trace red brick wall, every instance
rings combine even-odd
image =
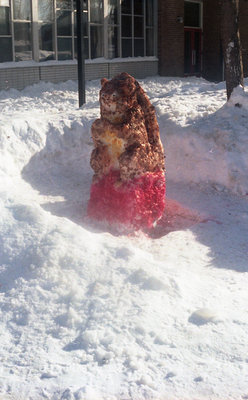
[[[177,21],[177,17],[184,15],[184,0],[158,0],[158,46],[159,68],[160,75],[165,76],[183,76],[184,72],[184,24]]]
[[[202,74],[206,79],[219,81],[223,79],[223,61],[221,48],[220,27],[220,9],[218,0],[204,0],[203,3],[203,69]]]

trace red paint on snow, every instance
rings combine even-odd
[[[96,220],[103,221],[113,224],[120,224],[128,227],[132,226],[135,229],[149,229],[153,227],[154,222],[161,218],[163,214],[165,206],[165,177],[163,172],[148,173],[124,183],[120,183],[118,171],[112,171],[96,182],[92,184],[90,198],[88,205],[88,216]]]
[[[165,211],[162,217],[158,222],[156,226],[149,234],[152,238],[156,239],[162,237],[171,232],[181,230],[187,229],[196,224],[206,222],[209,220],[199,214],[197,211],[191,210],[183,206],[175,200],[166,198]]]

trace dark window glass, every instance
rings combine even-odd
[[[88,59],[89,57],[89,51],[88,38],[84,38],[84,44],[83,42],[84,48],[84,55],[85,59]],[[75,54],[75,58],[77,58],[77,38],[76,37],[74,41],[74,45],[75,51],[74,49]]]
[[[65,60],[72,59],[72,39],[70,38],[59,38],[57,39],[58,47],[58,59],[61,60]]]
[[[16,61],[21,61],[28,60],[32,59],[31,44],[31,23],[15,22],[14,25],[14,37],[15,57]]]
[[[134,37],[144,37],[143,24],[143,17],[134,17]]]
[[[121,12],[124,14],[132,14],[132,1],[130,0],[122,0],[121,3]]]
[[[195,39],[194,37],[195,47],[195,61],[194,59],[195,65],[195,72],[200,72],[201,68],[201,53],[200,55],[201,47],[201,34],[200,32],[196,32],[194,33]]]
[[[143,15],[143,0],[134,0],[134,14],[141,15]]]
[[[144,40],[142,39],[134,39],[134,55],[135,57],[140,56],[144,56]]]
[[[122,57],[132,57],[132,40],[130,39],[122,39]]]
[[[108,23],[111,24],[116,24],[118,23],[118,19],[117,15],[118,13],[118,9],[117,0],[108,0]]]
[[[71,4],[72,6],[71,0],[56,0],[56,4],[57,8],[64,9],[71,9]]]
[[[108,30],[108,58],[110,58],[110,59],[118,57],[118,47],[117,32],[117,28],[115,27],[110,27],[109,25]]]
[[[196,27],[200,27],[200,4],[198,3],[189,2],[185,1],[184,10],[184,24],[185,26]]]
[[[40,24],[39,25],[39,40],[40,60],[42,61],[54,59],[53,42],[53,25],[50,23],[42,23]]]
[[[191,38],[191,32],[187,31],[185,31],[184,40],[185,40],[184,53],[184,72],[186,73],[190,73],[191,69],[192,57]]]
[[[83,10],[88,10],[88,4],[87,0],[83,0],[82,2]],[[77,9],[76,4],[76,0],[73,0],[73,7],[75,11]]]
[[[146,30],[146,56],[153,56],[154,54],[154,30],[151,28],[150,28]]]
[[[5,62],[12,61],[12,39],[10,38],[6,38],[0,37],[0,50],[1,48],[0,55],[0,62]]]
[[[60,36],[71,36],[72,34],[71,14],[71,12],[69,11],[64,11],[60,10],[62,11],[57,11],[57,35]]]
[[[90,29],[91,29],[91,58],[98,58],[103,56],[103,36],[102,27],[100,26],[96,26],[92,25]]]
[[[13,0],[14,15],[14,19],[23,20],[30,20],[31,18],[31,11],[30,0]]]
[[[51,21],[52,19],[53,10],[52,5],[52,1],[48,0],[38,0],[38,19],[40,20],[47,21]]]
[[[153,26],[154,22],[154,15],[153,10],[154,12],[154,7],[153,0],[148,0],[150,1],[146,1],[146,25],[149,26]]]
[[[91,0],[90,3],[90,21],[96,23],[102,23],[103,21],[103,1],[101,0]]]
[[[122,16],[122,37],[131,37],[132,35],[132,17],[130,16]]]
[[[83,12],[83,37],[88,36],[88,14],[87,12]],[[77,16],[75,12],[74,15],[74,35],[77,36]]]
[[[4,7],[0,6],[0,35],[9,35],[10,33],[10,23],[9,19],[10,15],[10,11],[9,7]]]

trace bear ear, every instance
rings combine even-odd
[[[103,87],[106,82],[107,82],[109,81],[105,78],[102,78],[101,81],[101,86]]]

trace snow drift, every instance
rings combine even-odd
[[[247,93],[237,89],[227,105],[224,84],[213,84],[197,78],[185,79],[152,78],[144,80],[142,84],[156,108],[166,155],[168,190],[167,211],[164,229],[149,237],[139,233],[132,236],[123,236],[92,223],[85,217],[92,175],[88,162],[91,151],[90,125],[99,115],[98,100],[99,82],[87,83],[87,103],[80,111],[77,106],[77,86],[74,81],[56,85],[45,83],[32,86],[20,92],[13,90],[0,92],[0,289],[1,337],[0,396],[17,400],[46,399],[58,400],[133,399],[243,399],[247,397],[248,360],[247,333],[248,325],[247,302],[247,261],[248,125],[248,106]]]

